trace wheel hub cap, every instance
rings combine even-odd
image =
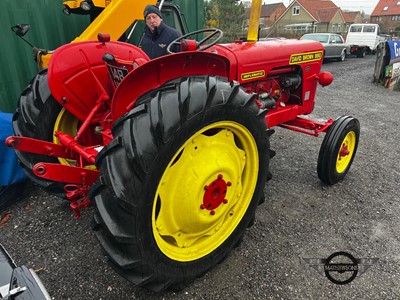
[[[227,204],[228,200],[224,197],[226,197],[227,190],[232,184],[231,182],[227,182],[223,179],[223,175],[219,174],[216,180],[212,181],[211,184],[204,187],[205,193],[204,192],[203,203],[200,207],[202,209],[206,209],[212,211],[210,212],[213,216],[215,213],[215,209],[219,207],[222,203]]]

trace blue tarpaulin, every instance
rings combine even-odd
[[[13,135],[12,122],[12,114],[0,112],[0,186],[8,186],[26,179],[26,177],[18,163],[14,150],[10,148],[5,145],[5,139],[9,136]]]

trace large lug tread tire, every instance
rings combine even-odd
[[[137,106],[115,123],[113,130],[114,140],[101,151],[96,162],[101,171],[101,176],[90,192],[90,196],[95,202],[96,212],[94,228],[98,239],[112,267],[121,275],[134,284],[156,292],[166,290],[178,290],[223,260],[239,241],[252,221],[266,182],[269,159],[269,137],[266,130],[266,124],[252,96],[241,90],[238,84],[227,82],[224,78],[199,76],[177,79],[141,97]],[[179,193],[192,195],[185,185],[191,173],[180,166],[185,162],[187,149],[198,149],[189,145],[196,139],[203,139],[202,133],[207,132],[205,139],[211,138],[213,142],[218,142],[221,138],[215,131],[226,134],[225,128],[214,128],[225,125],[241,128],[234,135],[235,145],[246,145],[242,147],[247,151],[247,141],[251,139],[255,154],[244,151],[246,160],[242,179],[251,178],[253,193],[249,192],[239,200],[248,201],[241,216],[238,212],[237,223],[227,221],[221,212],[226,206],[216,208],[215,218],[222,220],[221,227],[233,228],[228,235],[222,237],[222,242],[203,255],[183,259],[177,254],[170,254],[168,240],[160,239],[161,233],[157,235],[159,227],[154,225],[176,197],[169,196],[169,192],[174,193],[173,184],[160,184],[166,179],[173,183],[178,182]],[[204,143],[204,155],[214,155],[212,146]],[[190,210],[184,210],[189,213],[200,214],[200,201]],[[212,243],[214,237],[212,233],[192,243],[201,243],[203,238]],[[186,253],[186,246],[175,250],[179,253]],[[247,166],[256,168],[250,177]],[[172,217],[181,222],[180,214],[176,213]],[[183,199],[193,201],[194,197],[190,196]],[[169,219],[165,218],[165,225],[169,227]],[[167,194],[163,192],[164,186],[168,186]],[[171,172],[172,167],[177,168],[175,173]],[[204,185],[200,185],[202,192],[204,194]],[[189,165],[197,162],[188,160]],[[242,204],[237,204],[237,212]],[[207,210],[206,218],[211,215]],[[180,200],[179,204],[187,202]]]
[[[29,180],[24,180],[24,181],[16,183],[6,186],[0,186],[0,212],[12,205],[23,199],[23,198],[27,191],[30,184]]]
[[[356,154],[360,133],[360,125],[358,120],[350,116],[342,116],[335,120],[328,130],[321,145],[318,159],[317,172],[320,179],[323,183],[331,185],[335,184],[343,179],[346,175],[350,168]],[[343,156],[338,155],[344,150],[349,151]]]
[[[47,74],[47,69],[37,74],[21,94],[18,103],[16,111],[13,116],[13,128],[15,135],[53,142],[53,131],[54,125],[62,107],[53,97],[50,92],[48,85]],[[58,163],[57,158],[25,152],[16,151],[17,156],[24,171],[29,178],[33,181],[51,192],[61,196],[65,194],[63,190],[64,184],[43,179],[35,176],[32,170],[36,163],[41,162]]]

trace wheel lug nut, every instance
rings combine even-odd
[[[226,200],[225,198],[223,201],[224,204],[227,204],[228,202],[227,198]]]
[[[201,203],[200,208],[201,209],[203,210],[205,208],[203,203],[202,205]]]
[[[210,213],[211,215],[215,215],[215,211],[213,210],[211,210]]]

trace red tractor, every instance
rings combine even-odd
[[[138,46],[110,40],[106,34],[100,34],[98,41],[75,42],[54,50],[48,69],[39,73],[20,99],[19,108],[14,116],[15,136],[7,138],[7,144],[13,147],[27,173],[39,184],[67,197],[75,211],[94,202],[96,211],[94,227],[98,240],[116,271],[133,283],[154,291],[180,288],[224,259],[254,220],[256,208],[263,200],[263,190],[268,177],[269,161],[273,153],[269,141],[274,125],[315,136],[325,133],[318,160],[318,176],[325,184],[334,184],[344,178],[355,156],[359,139],[360,127],[357,119],[347,116],[324,122],[317,122],[301,116],[313,112],[317,84],[328,85],[334,80],[330,73],[321,71],[324,48],[317,41],[278,39],[261,42],[238,41],[230,44],[216,44],[218,38],[210,43],[210,36],[223,36],[220,30],[205,30],[212,33],[199,42],[189,39],[186,34],[174,42],[182,45],[182,52],[151,60]]]

